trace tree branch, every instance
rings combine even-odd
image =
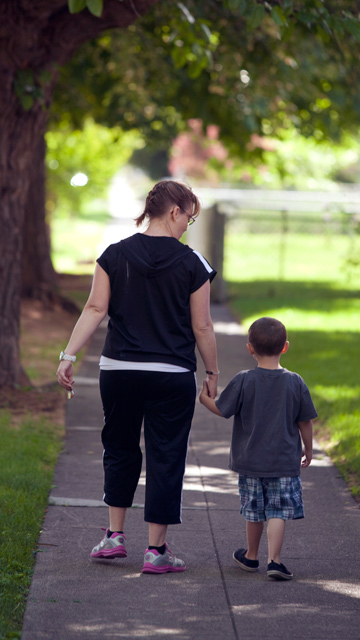
[[[67,8],[51,18],[49,25],[49,35],[51,31],[49,52],[51,60],[55,61],[61,65],[65,63],[79,46],[88,40],[95,38],[103,31],[114,28],[125,28],[146,12],[160,0],[124,0],[120,3],[119,0],[104,0],[104,6],[102,16],[98,18],[94,16],[86,9],[78,14],[72,15],[68,12]]]
[[[53,63],[61,65],[67,62],[77,48],[87,40],[95,38],[103,31],[114,28],[125,28],[155,5],[159,0],[105,0],[102,16],[98,18],[93,15],[86,9],[77,14],[70,14],[67,0],[21,0],[17,2],[9,2],[9,0],[0,0],[0,67],[10,70],[22,69],[26,68],[41,69]]]

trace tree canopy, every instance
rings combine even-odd
[[[127,128],[138,127],[149,140],[168,140],[170,135],[181,129],[188,118],[201,118],[205,127],[209,124],[219,124],[221,138],[236,155],[243,155],[251,134],[276,135],[278,131],[291,126],[306,136],[314,136],[316,140],[332,139],[338,141],[345,130],[357,131],[360,117],[360,98],[357,90],[360,72],[357,60],[360,48],[360,25],[356,2],[323,2],[319,0],[270,2],[216,0],[200,3],[189,0],[186,4],[161,2],[124,32],[113,31],[83,47],[63,71],[55,95],[55,102],[61,109],[72,112],[75,124],[90,110],[96,120],[111,127],[118,123]],[[86,4],[84,0],[72,3],[80,7]],[[102,3],[98,0],[95,7],[98,12]]]

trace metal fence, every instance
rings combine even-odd
[[[276,233],[280,232],[310,233],[322,233],[327,232],[351,234],[360,232],[360,185],[354,185],[330,192],[314,191],[288,191],[253,189],[211,189],[207,188],[195,190],[206,209],[216,205],[220,213],[225,214],[227,218],[231,218],[237,229],[253,233]]]
[[[250,233],[275,234],[280,237],[279,248],[279,278],[283,278],[287,238],[289,233],[314,234],[345,234],[351,238],[360,233],[360,185],[353,187],[345,187],[333,192],[258,190],[219,189],[201,188],[196,190],[207,216],[200,216],[197,223],[193,228],[192,241],[194,247],[207,256],[218,269],[218,276],[212,291],[213,301],[222,303],[226,298],[226,291],[222,272],[225,232],[238,233]]]

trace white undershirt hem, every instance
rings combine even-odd
[[[109,358],[101,355],[99,365],[101,370],[128,370],[151,371],[174,373],[182,373],[189,372],[189,369],[179,366],[166,363],[154,362],[145,362],[123,361]]]

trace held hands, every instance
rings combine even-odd
[[[206,379],[206,380],[203,381],[203,390],[204,388],[204,383],[206,384],[206,388],[207,390],[205,392],[210,398],[215,399],[217,395],[218,379],[218,375],[208,375]]]
[[[211,397],[208,385],[207,380],[204,379],[202,382],[202,387],[199,396],[199,400],[201,404],[204,404],[204,397],[208,398]]]
[[[204,405],[207,409],[216,415],[222,416],[216,405],[215,400],[216,395],[217,387],[212,391],[211,386],[211,382],[208,378],[205,380],[203,380],[202,387],[199,397],[200,403]]]

